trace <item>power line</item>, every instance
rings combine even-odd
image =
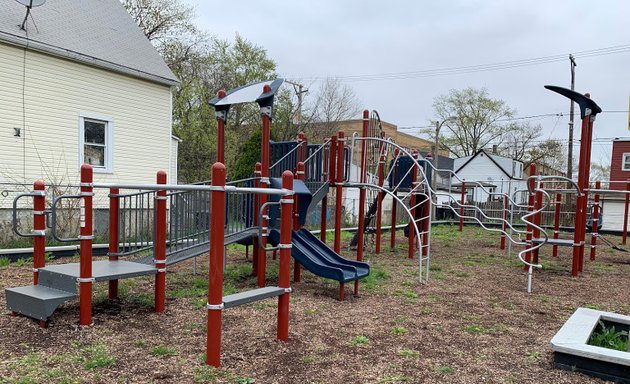
[[[369,81],[396,80],[431,77],[444,76],[511,69],[515,68],[553,63],[566,60],[568,53],[554,55],[492,63],[455,67],[451,67],[401,72],[336,76],[314,77],[301,77],[301,80],[323,80],[333,78],[339,80],[350,82],[355,81]],[[581,51],[571,54],[576,58],[585,58],[603,56],[630,52],[630,44],[626,44],[602,48]]]

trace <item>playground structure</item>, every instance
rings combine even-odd
[[[340,301],[344,299],[346,283],[353,282],[355,296],[359,293],[359,280],[369,274],[369,265],[364,262],[365,233],[371,220],[375,221],[375,253],[380,252],[383,202],[386,196],[403,209],[408,218],[408,258],[414,258],[417,252],[419,281],[428,281],[429,277],[432,206],[449,209],[459,218],[461,227],[466,219],[476,221],[488,230],[500,232],[512,244],[526,246],[518,255],[528,271],[530,292],[533,267],[538,267],[538,251],[544,244],[569,245],[559,240],[553,243],[541,225],[541,214],[549,204],[551,193],[571,193],[577,195],[573,264],[579,273],[583,260],[587,202],[588,172],[582,169],[590,160],[590,151],[581,158],[578,184],[563,178],[532,175],[528,181],[528,204],[517,203],[513,196],[502,195],[506,206],[527,209],[521,218],[527,229],[519,229],[508,218],[507,209],[500,221],[501,229],[486,227],[476,216],[488,217],[479,207],[466,204],[463,195],[459,201],[448,194],[449,204],[437,204],[437,197],[442,193],[431,189],[431,179],[436,170],[429,160],[383,136],[378,113],[364,110],[362,132],[346,139],[343,131],[321,144],[309,144],[303,134],[294,142],[271,143],[269,137],[274,95],[282,81],[274,80],[219,93],[210,103],[215,107],[218,129],[217,163],[212,167],[212,185],[169,185],[165,172],[158,172],[156,184],[126,185],[93,182],[91,166],[85,164],[81,169],[80,195],[57,196],[50,211],[45,210],[46,187],[43,181],[35,181],[33,193],[19,195],[14,202],[25,197],[33,197],[34,226],[32,233],[17,233],[34,239],[33,285],[6,289],[7,306],[13,311],[39,320],[42,327],[61,303],[79,296],[80,325],[92,324],[92,283],[109,281],[109,298],[118,296],[118,279],[155,274],[155,312],[165,310],[166,268],[170,265],[210,252],[209,259],[207,364],[220,366],[221,315],[222,309],[278,296],[278,339],[287,340],[290,288],[290,255],[294,258],[294,281],[299,281],[302,267],[317,275],[338,281]],[[227,182],[227,171],[223,165],[224,128],[231,105],[255,101],[260,107],[262,123],[261,163],[256,164],[253,178]],[[239,243],[253,246],[253,270],[257,277],[258,288],[228,296],[222,294],[223,270],[226,260],[225,245]],[[359,188],[359,209],[355,262],[341,257],[341,212],[343,188]],[[100,191],[109,191],[109,260],[92,261],[92,206],[94,194]],[[48,224],[53,237],[62,241],[80,241],[80,263],[44,266],[45,237]],[[55,226],[58,204],[62,199],[79,199],[81,212],[79,236],[71,239],[58,237]],[[329,189],[334,189],[335,221],[333,249],[325,245]],[[267,252],[280,252],[278,286],[266,286]],[[307,215],[319,205],[321,211],[320,240],[303,228]],[[589,98],[583,97],[583,136],[592,131],[592,119],[599,109]],[[397,227],[396,209],[392,209],[390,247],[394,247]],[[545,183],[564,183],[573,186],[545,190]],[[479,183],[461,180],[462,184],[485,188]],[[357,181],[350,178],[353,166],[358,172]],[[526,236],[526,241],[515,240],[514,234]],[[367,191],[374,192],[368,208]],[[128,260],[119,260],[120,256],[136,257]]]

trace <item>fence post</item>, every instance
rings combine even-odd
[[[164,311],[165,307],[166,267],[166,238],[167,216],[166,204],[168,200],[166,190],[158,190],[156,198],[156,215],[154,247],[155,253],[155,266],[157,270],[155,277],[155,312],[159,313]],[[167,175],[165,171],[161,170],[157,172],[157,184],[167,184]]]
[[[110,188],[109,203],[109,228],[108,237],[109,241],[108,254],[108,258],[110,262],[118,261],[119,257],[118,255],[119,251],[119,195],[120,191],[119,188]],[[118,298],[118,279],[110,280],[108,284],[108,298],[111,300]]]
[[[341,237],[342,215],[341,209],[343,204],[342,197],[342,189],[344,173],[345,154],[344,152],[345,140],[343,131],[339,131],[338,134],[337,165],[336,178],[336,190],[335,194],[336,199],[335,206],[335,226],[334,247],[334,251],[339,255],[341,251]]]
[[[411,216],[412,216],[408,226],[408,259],[413,259],[413,255],[415,251],[415,229],[414,224],[417,216],[416,213],[416,207],[415,207],[417,198],[415,190],[417,181],[417,174],[419,165],[417,161],[418,157],[417,151],[414,149],[413,157],[414,161],[412,166],[411,177],[411,191],[410,198]]]
[[[595,260],[596,256],[596,247],[597,243],[599,219],[600,203],[600,195],[598,191],[594,196],[594,202],[593,213],[591,217],[592,232],[591,235],[590,260]],[[597,190],[601,189],[601,184],[600,180],[596,180],[595,189]]]
[[[290,282],[290,264],[292,243],[291,238],[293,214],[293,201],[297,197],[294,195],[287,195],[281,197],[280,201],[282,205],[281,211],[280,248],[279,282],[278,286],[285,289],[285,293],[279,296],[278,301],[278,313],[277,338],[284,341],[288,340],[289,316]],[[289,171],[284,171],[282,175],[282,188],[293,191],[293,174]],[[302,163],[299,163],[298,168]]]
[[[630,202],[630,182],[629,180],[626,184],[625,204],[624,215],[623,233],[622,238],[622,244],[626,246],[628,227],[628,221]]]
[[[464,217],[465,192],[466,188],[465,187],[465,180],[462,180],[461,187],[461,201],[460,210],[459,227],[459,231],[462,232],[463,231]]]
[[[293,223],[292,225],[294,230],[297,231],[301,229],[301,225],[299,219],[299,202],[297,196],[294,196],[293,201]],[[295,179],[304,181],[305,171],[305,167],[304,163],[300,161],[297,165],[297,167]],[[301,278],[301,267],[298,261],[294,259],[294,282],[300,282]],[[293,178],[291,180],[292,185],[291,189],[293,189]]]
[[[212,186],[216,188],[211,193],[210,249],[209,266],[208,302],[207,307],[208,318],[207,319],[207,335],[206,364],[216,367],[220,367],[221,335],[222,312],[223,306],[223,282],[224,240],[225,208],[226,196],[225,191],[226,169],[223,164],[217,162],[212,167]]]
[[[559,231],[560,221],[561,207],[562,197],[560,193],[556,194],[554,212],[554,231],[553,238],[557,240],[559,237]],[[558,254],[558,245],[554,244],[552,248],[552,256],[557,258]]]
[[[34,235],[33,240],[33,284],[38,285],[39,268],[43,268],[45,265],[45,247],[46,229],[45,216],[46,204],[45,183],[41,179],[34,182],[33,187],[35,194],[33,198],[33,231]]]
[[[87,326],[92,325],[92,285],[93,281],[92,272],[92,252],[93,226],[92,222],[93,182],[93,169],[91,165],[82,163],[81,168],[80,207],[80,276],[78,280],[80,289],[79,293],[80,309],[80,326]]]

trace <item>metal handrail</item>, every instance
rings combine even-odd
[[[297,142],[296,146],[289,151],[272,165],[269,168],[270,172],[276,166],[279,164],[289,156],[299,149],[302,145],[307,145],[309,144],[305,141],[295,141]]]
[[[20,232],[18,228],[17,207],[18,200],[24,197],[41,197],[43,194],[45,197],[45,191],[31,191],[33,192],[23,193],[16,196],[13,201],[12,218],[12,228],[15,234],[21,237],[30,237],[41,236],[40,231],[32,230],[30,234]],[[45,214],[49,212],[44,211]]]

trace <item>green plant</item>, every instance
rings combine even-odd
[[[435,370],[438,372],[446,374],[451,374],[455,371],[451,368],[446,366],[442,366],[444,367],[439,367]]]
[[[84,359],[83,364],[86,369],[92,369],[109,367],[115,363],[114,357],[110,355],[108,349],[103,345],[99,344],[88,347],[84,350],[85,355]]]
[[[365,345],[369,344],[369,340],[368,337],[361,335],[355,337],[352,342],[353,345]]]
[[[400,356],[408,358],[419,358],[420,354],[419,352],[414,350],[402,349],[403,350],[399,350],[397,354]]]
[[[408,333],[408,329],[404,327],[400,326],[396,326],[390,329],[390,333],[396,335],[400,335]]]
[[[237,384],[253,384],[255,383],[255,379],[247,377],[237,377],[236,376],[235,381]]]
[[[627,352],[628,348],[628,331],[616,331],[614,324],[608,327],[599,319],[598,325],[589,339],[588,344],[595,346],[611,349]]]
[[[176,350],[174,348],[162,345],[160,345],[155,347],[151,350],[151,354],[155,356],[173,356],[177,354]]]
[[[139,348],[142,348],[146,346],[146,342],[143,340],[139,340],[135,342],[135,346]]]
[[[2,257],[0,257],[0,267],[7,267],[10,263],[10,259],[8,257],[4,256]]]
[[[489,333],[492,331],[491,330],[480,325],[478,325],[472,324],[474,325],[469,325],[464,328],[465,331],[474,334],[484,334]]]

